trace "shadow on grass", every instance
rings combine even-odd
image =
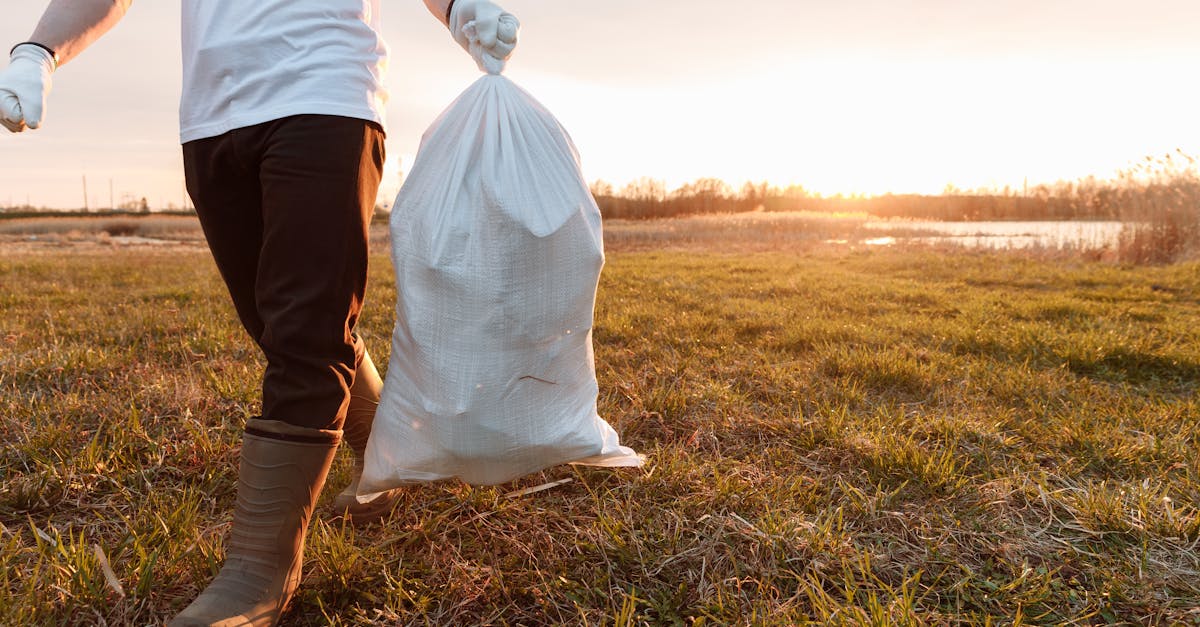
[[[1123,347],[1118,347],[1102,355],[1090,358],[1076,357],[1068,357],[1066,361],[1067,367],[1073,372],[1078,375],[1110,382],[1125,382],[1137,384],[1152,384],[1165,383],[1178,384],[1197,380],[1200,376],[1200,363],[1172,356],[1141,352]]]
[[[1190,384],[1200,378],[1200,362],[1170,354],[1153,353],[1122,346],[1084,353],[1062,352],[1055,347],[1042,344],[1025,344],[1017,346],[993,339],[972,338],[959,341],[953,350],[957,353],[985,357],[1005,364],[1024,363],[1041,370],[1065,368],[1075,375],[1109,383],[1123,383],[1142,386]]]

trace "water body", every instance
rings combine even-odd
[[[868,221],[863,225],[866,230],[879,232],[879,236],[864,240],[867,245],[886,246],[908,243],[961,246],[966,248],[1017,249],[1037,248],[1094,250],[1113,247],[1117,244],[1123,223],[1118,221],[1023,221],[934,222],[886,221]]]

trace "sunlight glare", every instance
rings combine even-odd
[[[575,82],[560,76],[521,75],[520,80],[558,115],[580,146],[586,173],[601,172],[615,187],[647,174],[665,180],[670,189],[702,176],[720,177],[736,187],[745,181],[768,181],[777,185],[798,184],[822,194],[939,193],[947,189],[1021,189],[1023,185],[1095,176],[1106,178],[1144,156],[1172,151],[1200,152],[1200,124],[1186,129],[1167,123],[1200,108],[1200,98],[1177,80],[1183,67],[1141,66],[1134,60],[1092,64],[1049,63],[1039,60],[904,62],[861,57],[780,61],[747,71],[738,79],[697,84],[666,81],[657,87],[621,88]]]

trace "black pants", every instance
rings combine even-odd
[[[374,122],[336,116],[304,115],[290,117],[183,144],[187,187],[218,268],[227,285],[240,321],[268,358],[262,392],[262,418],[310,428],[339,429],[344,421],[350,386],[364,349],[354,332],[365,294],[368,257],[368,225],[372,216],[384,160],[383,132]]]

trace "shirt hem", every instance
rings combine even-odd
[[[295,115],[332,115],[360,119],[379,124],[386,134],[387,126],[383,116],[377,111],[367,108],[347,108],[344,104],[326,103],[300,103],[285,107],[281,107],[255,113],[232,116],[217,122],[199,125],[180,126],[180,144],[219,136],[234,130],[268,122]]]

